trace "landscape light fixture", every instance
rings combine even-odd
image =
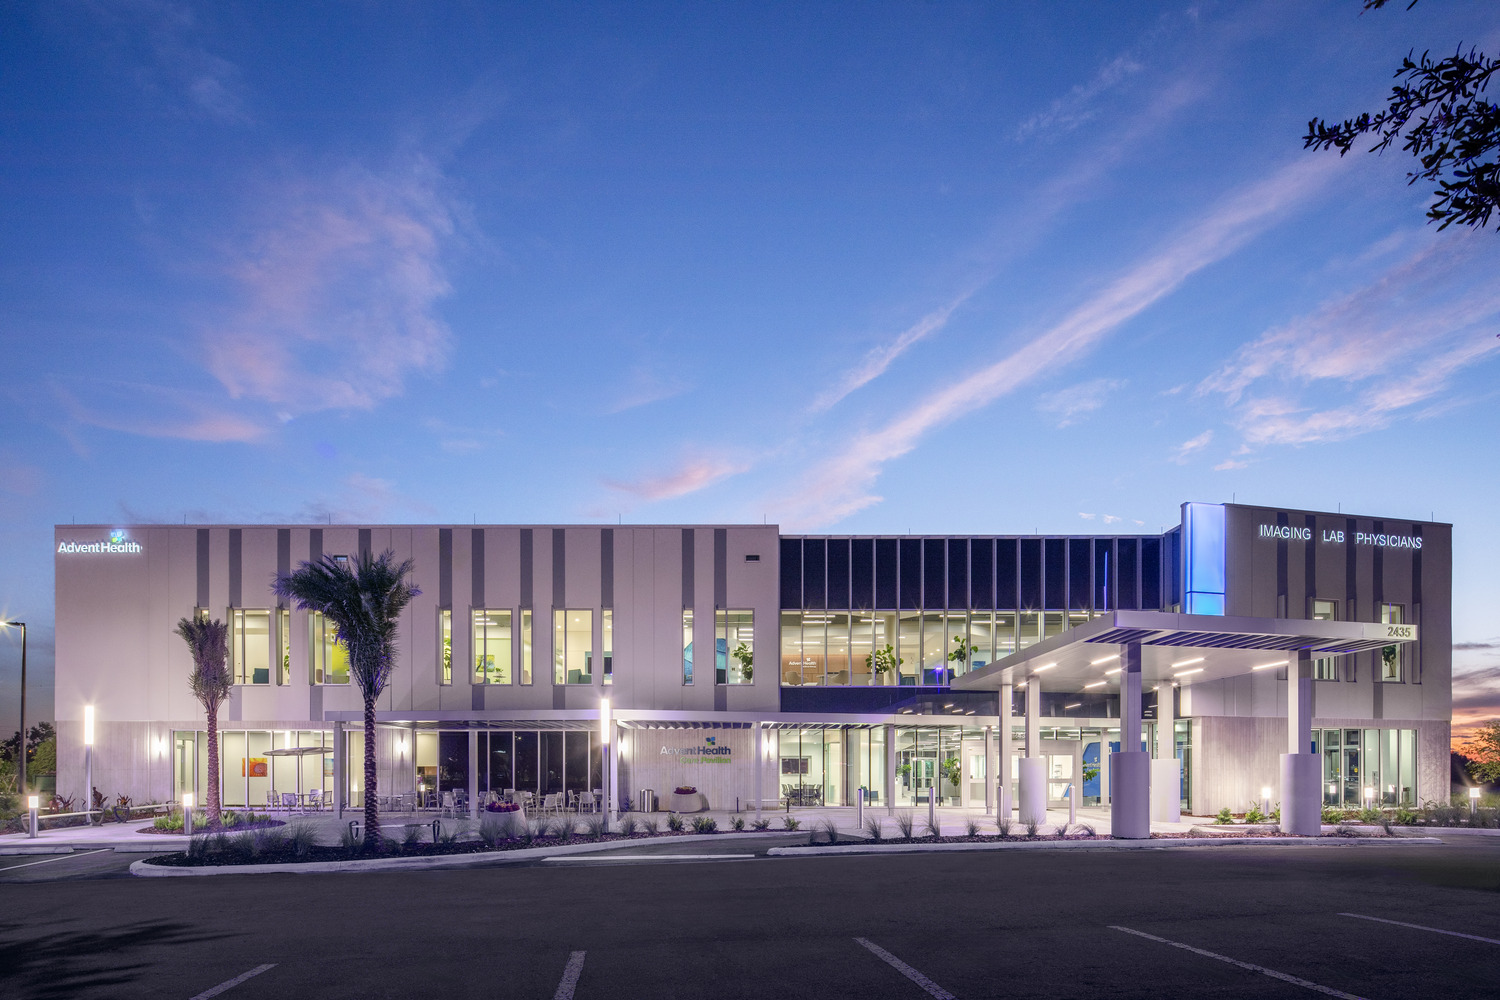
[[[1471,812],[1471,816],[1476,815],[1478,805],[1481,795],[1481,788],[1477,786],[1473,786],[1468,789]]]
[[[38,838],[38,816],[40,801],[38,795],[29,795],[27,798],[28,818],[28,838],[33,839]]]
[[[92,778],[92,760],[94,737],[94,726],[95,720],[94,707],[87,704],[84,708],[83,721],[83,740],[85,749],[86,777],[86,786],[84,794],[85,816],[91,820],[93,787]]]
[[[1270,813],[1270,801],[1273,789],[1269,786],[1263,786],[1261,792],[1263,803],[1261,811],[1269,817]]]
[[[183,818],[183,827],[184,835],[188,836],[192,836],[194,792],[184,792],[182,796]]]

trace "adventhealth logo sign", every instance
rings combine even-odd
[[[704,745],[691,747],[662,747],[659,755],[671,755],[685,758],[684,763],[731,763],[732,747],[717,745],[716,736],[705,737]]]
[[[113,530],[107,540],[85,542],[63,541],[58,544],[57,554],[138,554],[144,551],[140,543],[128,539],[123,530]]]

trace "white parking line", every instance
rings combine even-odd
[[[1500,939],[1491,938],[1404,922],[1355,913],[1338,913],[1342,916],[1384,923],[1407,928],[1420,930],[1468,939],[1485,943],[1500,945]]]
[[[931,996],[940,1000],[958,1000],[955,996],[936,984],[924,975],[889,952],[865,938],[855,937],[855,941],[901,973]]]
[[[562,978],[552,1000],[573,1000],[575,990],[584,963],[585,951],[572,951],[564,970]]]
[[[228,980],[194,996],[189,1000],[208,1000],[244,982],[249,979],[275,967],[275,962],[258,966],[232,979]]]
[[[7,866],[0,869],[1,872],[42,864],[100,853],[112,850],[112,848],[104,848],[86,851],[70,853],[47,858],[42,860]]]
[[[1246,970],[1259,973],[1303,988],[1345,1000],[1365,1000],[1363,998],[1293,976],[1251,963],[1245,962],[1186,944],[1118,925],[1108,925],[1112,929],[1168,945],[1233,965]]]

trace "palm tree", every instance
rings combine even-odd
[[[232,679],[227,663],[227,626],[221,620],[196,617],[180,619],[175,631],[189,646],[193,660],[193,667],[189,680],[192,692],[204,707],[207,717],[208,765],[206,800],[204,806],[209,830],[222,830],[220,795],[220,759],[217,726],[218,708],[228,698],[232,685]]]
[[[380,846],[377,788],[375,705],[391,674],[400,613],[420,591],[405,580],[414,565],[409,559],[393,567],[394,553],[388,550],[375,559],[363,552],[353,566],[327,555],[315,562],[302,562],[295,573],[278,577],[272,588],[279,598],[295,601],[300,609],[322,613],[335,627],[337,639],[347,647],[351,671],[364,697],[364,844],[367,850]]]

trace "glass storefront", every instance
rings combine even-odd
[[[283,805],[283,796],[301,795],[304,802],[315,789],[322,796],[330,795],[334,785],[332,731],[312,730],[220,730],[221,806],[257,809]],[[206,801],[208,762],[207,732],[177,731],[173,735],[173,801],[180,801],[182,794],[191,790],[199,803]],[[322,747],[327,752],[287,755],[268,751]]]
[[[1411,729],[1351,729],[1314,729],[1312,733],[1315,752],[1321,756],[1323,764],[1323,800],[1325,805],[1358,808],[1370,803],[1379,806],[1416,805],[1416,731]]]

